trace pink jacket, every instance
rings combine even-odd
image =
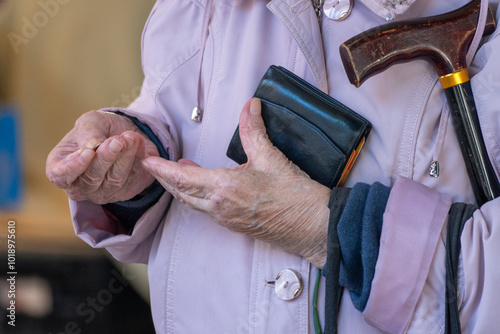
[[[150,125],[169,152],[171,159],[188,158],[209,169],[236,166],[225,154],[243,105],[252,95],[262,75],[271,64],[284,66],[372,121],[373,130],[346,184],[380,182],[393,188],[384,218],[380,253],[368,305],[363,314],[354,309],[347,293],[343,297],[339,319],[339,333],[379,333],[384,332],[443,333],[444,324],[445,290],[444,245],[448,209],[453,201],[474,202],[473,196],[455,134],[445,106],[446,101],[432,65],[422,60],[396,65],[356,88],[349,83],[340,60],[338,45],[356,34],[386,21],[358,2],[347,21],[335,22],[323,17],[321,33],[310,0],[216,0],[206,39],[203,33],[203,19],[206,15],[205,0],[158,0],[144,30],[142,52],[145,80],[141,95],[125,112]],[[104,247],[120,261],[148,263],[153,317],[157,333],[312,333],[312,295],[317,269],[305,260],[262,242],[229,231],[213,222],[209,217],[189,209],[166,193],[139,221],[131,235],[113,235],[108,220],[100,206],[87,202],[70,202],[76,234],[93,247]],[[499,331],[500,281],[500,198],[482,206],[466,224],[463,232],[459,274],[459,306],[464,333],[491,333]],[[500,168],[500,65],[500,32],[499,28],[478,51],[472,66],[472,82],[486,144],[496,170]],[[285,268],[297,270],[304,282],[304,291],[297,300],[282,301],[267,282]],[[469,0],[418,1],[398,19],[427,16],[458,8]],[[191,121],[191,112],[199,96],[205,109],[201,123]],[[440,177],[429,177],[429,165],[434,159],[440,162]],[[320,317],[323,324],[324,285],[320,289]],[[200,66],[202,87],[201,96],[197,91]],[[201,63],[200,47],[203,43],[204,55]],[[498,3],[490,0],[495,9]]]

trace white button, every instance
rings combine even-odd
[[[347,18],[350,14],[353,7],[353,0],[326,0],[323,6],[323,9],[325,16],[332,20],[337,21],[341,21]]]
[[[293,300],[299,297],[303,289],[303,282],[301,277],[299,273],[291,269],[283,269],[278,275],[274,284],[276,294],[280,299],[288,301]]]

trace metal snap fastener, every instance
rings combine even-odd
[[[192,120],[196,122],[201,122],[202,120],[203,113],[202,109],[198,106],[195,106],[192,111],[191,120]]]
[[[341,21],[346,19],[350,14],[352,10],[353,6],[353,0],[326,0],[323,6],[323,9],[325,16],[332,20],[337,21]]]
[[[290,269],[284,269],[278,274],[274,283],[275,292],[280,299],[287,301],[293,300],[299,297],[303,289],[303,282],[301,277],[299,273],[294,270]]]

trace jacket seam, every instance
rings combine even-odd
[[[411,179],[413,176],[413,168],[416,146],[417,130],[421,124],[423,112],[433,90],[429,88],[434,86],[437,79],[437,75],[431,75],[429,79],[425,77],[431,74],[431,66],[428,65],[425,73],[421,76],[411,100],[405,121],[404,129],[402,135],[397,168],[397,175],[403,176]]]

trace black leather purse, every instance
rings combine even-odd
[[[267,131],[270,140],[285,156],[305,172],[313,179],[328,187],[341,186],[345,180],[371,129],[371,124],[365,119],[347,107],[282,67],[271,66],[262,79],[254,96],[262,101],[262,115]],[[242,164],[247,162],[247,158],[240,141],[238,127],[232,138],[226,155],[236,162]]]

